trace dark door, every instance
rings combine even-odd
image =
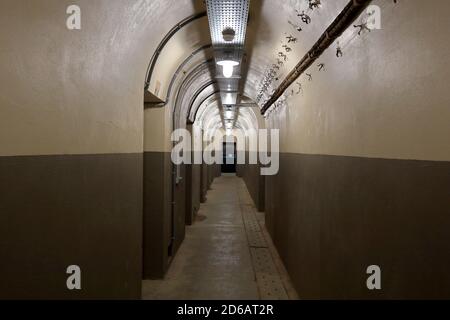
[[[236,173],[236,162],[237,156],[236,147],[236,143],[223,143],[223,156],[222,173]]]
[[[185,215],[186,205],[185,180],[186,170],[185,165],[173,165],[174,170],[173,185],[173,191],[172,214],[172,241],[169,250],[171,256],[174,256],[178,250],[185,236],[185,222],[186,218]]]

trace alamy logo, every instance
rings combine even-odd
[[[66,21],[66,25],[69,30],[81,30],[81,9],[79,6],[75,5],[71,5],[67,8],[66,12],[69,16]]]
[[[81,290],[81,268],[76,265],[72,265],[67,268],[66,273],[70,275],[67,279],[66,284],[67,288],[70,290]]]
[[[367,268],[366,273],[370,275],[367,280],[366,283],[368,289],[371,290],[381,290],[381,268],[376,265],[372,265]]]
[[[367,21],[367,28],[371,30],[379,30],[382,28],[381,21],[381,9],[379,6],[375,5],[369,5],[366,11],[368,16]]]
[[[226,163],[229,158],[233,158],[234,163],[234,154],[236,154],[236,159],[235,163],[238,165],[249,164],[261,164],[260,174],[265,176],[277,174],[279,169],[279,130],[275,129],[269,130],[265,129],[255,130],[248,130],[245,135],[238,131],[232,136],[225,135],[217,131],[211,138],[204,135],[201,139],[196,134],[193,139],[190,132],[185,129],[177,129],[171,134],[171,139],[175,144],[171,154],[172,161],[175,165],[188,164],[200,164],[204,163],[209,165],[216,164],[223,164],[224,155],[233,155],[233,157],[226,157]],[[235,151],[233,145],[236,145]],[[224,151],[224,143],[226,146]],[[245,155],[248,154],[248,159]]]

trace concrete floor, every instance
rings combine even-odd
[[[186,238],[172,263],[164,280],[143,281],[143,299],[154,299],[158,300],[173,299],[199,300],[214,299],[241,299],[282,298],[293,297],[288,278],[284,272],[283,267],[274,268],[269,278],[279,282],[279,297],[265,293],[268,284],[261,282],[268,278],[264,274],[258,273],[258,267],[249,241],[248,232],[243,217],[243,211],[254,210],[255,221],[261,221],[261,214],[257,215],[243,180],[234,176],[226,175],[215,180],[207,196],[207,202],[201,205],[196,222],[193,226],[187,227]],[[274,258],[272,265],[279,265],[279,261],[272,246],[269,260]]]

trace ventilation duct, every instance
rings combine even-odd
[[[216,64],[216,77],[220,92],[222,105],[227,106],[226,110],[230,111],[231,106],[236,106],[239,94],[238,90],[241,77],[241,70],[249,11],[250,0],[206,0],[206,4],[210,30]],[[223,118],[227,118],[224,113]],[[235,122],[235,117],[232,122]],[[229,127],[229,122],[226,123]]]

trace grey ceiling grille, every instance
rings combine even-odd
[[[211,38],[214,50],[214,55],[216,62],[216,78],[220,91],[222,105],[230,106],[236,104],[239,96],[239,83],[241,76],[241,71],[249,12],[250,0],[206,0],[205,2],[207,9]],[[233,73],[222,64],[223,61],[230,62],[236,62],[237,66],[233,66]]]
[[[249,4],[250,0],[207,0],[206,2],[211,34],[212,42],[214,46],[243,46],[245,41],[246,29],[248,20],[249,8]],[[227,29],[232,29],[235,33],[235,39],[229,42],[225,41],[223,37],[223,31]]]

